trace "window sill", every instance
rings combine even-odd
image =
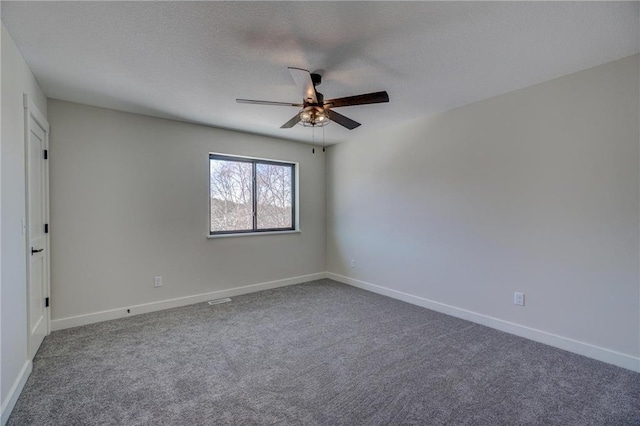
[[[208,235],[207,238],[210,239],[237,237],[257,236],[262,235],[273,235],[288,234],[301,233],[301,230],[289,230],[285,231],[279,231],[257,232],[239,233]]]

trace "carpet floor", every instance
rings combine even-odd
[[[223,424],[364,425],[395,424],[508,425],[530,424],[585,425],[640,425],[640,374],[329,280],[323,280],[235,297],[231,303],[211,306],[204,303],[54,332],[47,337],[34,360],[33,370],[9,420],[8,425],[214,425]]]

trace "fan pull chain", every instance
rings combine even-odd
[[[315,154],[315,126],[313,126],[312,129],[312,144],[313,148],[312,149],[312,153]]]
[[[324,127],[326,126],[323,126],[322,129],[322,151],[325,152],[325,134]]]

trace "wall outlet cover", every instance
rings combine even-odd
[[[524,293],[518,292],[514,292],[514,299],[513,303],[516,305],[523,306],[525,305],[525,300]]]

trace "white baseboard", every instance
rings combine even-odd
[[[51,327],[53,331],[110,320],[117,319],[129,316],[146,313],[198,303],[204,302],[215,299],[235,296],[311,281],[326,278],[326,272],[324,272],[300,276],[279,280],[243,286],[230,289],[222,290],[201,294],[142,304],[130,306],[87,314],[52,320]]]
[[[449,315],[532,340],[611,364],[634,371],[640,372],[640,357],[636,357],[586,343],[507,321],[470,311],[424,298],[337,274],[328,271],[325,276],[336,281],[423,307]]]
[[[57,330],[120,318],[208,301],[214,299],[234,296],[326,278],[423,307],[545,344],[608,363],[634,371],[640,372],[640,358],[569,338],[460,308],[352,278],[329,272],[321,272],[312,274],[234,288],[196,295],[137,305],[54,320],[51,322],[52,330]]]
[[[7,422],[10,415],[16,403],[33,368],[32,361],[28,360],[24,365],[5,399],[2,403],[1,408],[1,416],[0,425],[4,426]]]

